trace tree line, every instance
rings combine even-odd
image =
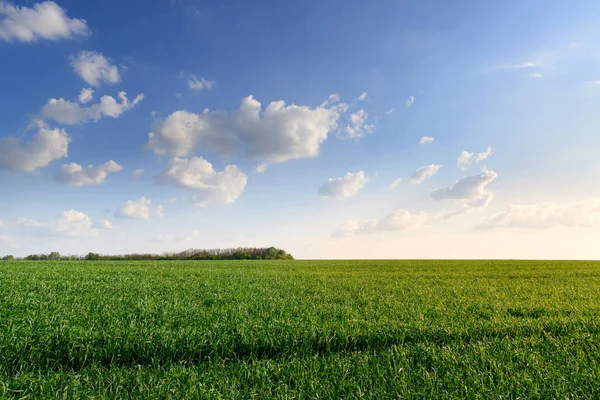
[[[288,260],[293,259],[293,256],[285,251],[274,247],[263,248],[243,247],[238,248],[220,249],[190,249],[179,252],[167,252],[159,254],[145,253],[137,253],[118,255],[108,255],[90,252],[86,255],[62,255],[58,252],[53,252],[46,254],[33,254],[23,257],[15,257],[11,255],[6,255],[0,259],[6,261],[17,260],[40,261],[50,260],[56,261],[79,260],[110,260],[114,261],[157,260],[241,260],[245,259],[252,260],[277,260],[284,259]]]

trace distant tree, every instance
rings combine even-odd
[[[257,260],[270,260],[283,259],[288,260],[293,259],[292,255],[281,249],[273,247],[266,248],[242,247],[238,248],[218,249],[201,250],[203,249],[190,249],[175,253],[152,254],[152,253],[139,254],[101,255],[97,253],[91,252],[84,256],[70,255],[61,256],[58,252],[53,252],[49,254],[32,254],[25,257],[25,260],[88,260],[111,260],[115,261],[132,260],[224,260],[244,259]]]
[[[246,259],[250,258],[250,256],[247,252],[242,249],[236,249],[234,253],[234,258],[237,259]]]
[[[101,258],[101,256],[97,253],[90,252],[85,256],[85,260],[100,260]]]
[[[6,261],[10,261],[14,260],[14,256],[12,255],[7,255],[3,257],[2,256],[2,260]]]
[[[276,257],[278,252],[276,248],[275,247],[271,247],[269,248],[268,248],[264,257],[266,259],[275,259]]]
[[[276,257],[276,259],[283,259],[287,258],[287,253],[283,250],[278,250]]]

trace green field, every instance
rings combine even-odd
[[[0,398],[224,398],[304,398],[308,399],[373,398],[542,399],[599,399],[600,391],[600,262],[506,261],[289,261],[33,262],[0,262]]]

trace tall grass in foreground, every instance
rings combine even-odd
[[[600,399],[600,262],[446,261],[295,261],[25,262],[0,262],[0,397],[31,398],[281,398],[370,398],[553,399]]]

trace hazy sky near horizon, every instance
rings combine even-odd
[[[53,251],[82,254],[92,251],[104,253],[155,252],[202,248],[274,245],[286,249],[297,258],[600,258],[600,133],[600,2],[580,1],[576,7],[564,1],[376,1],[276,1],[264,2],[175,0],[0,2],[0,254],[22,255]]]

